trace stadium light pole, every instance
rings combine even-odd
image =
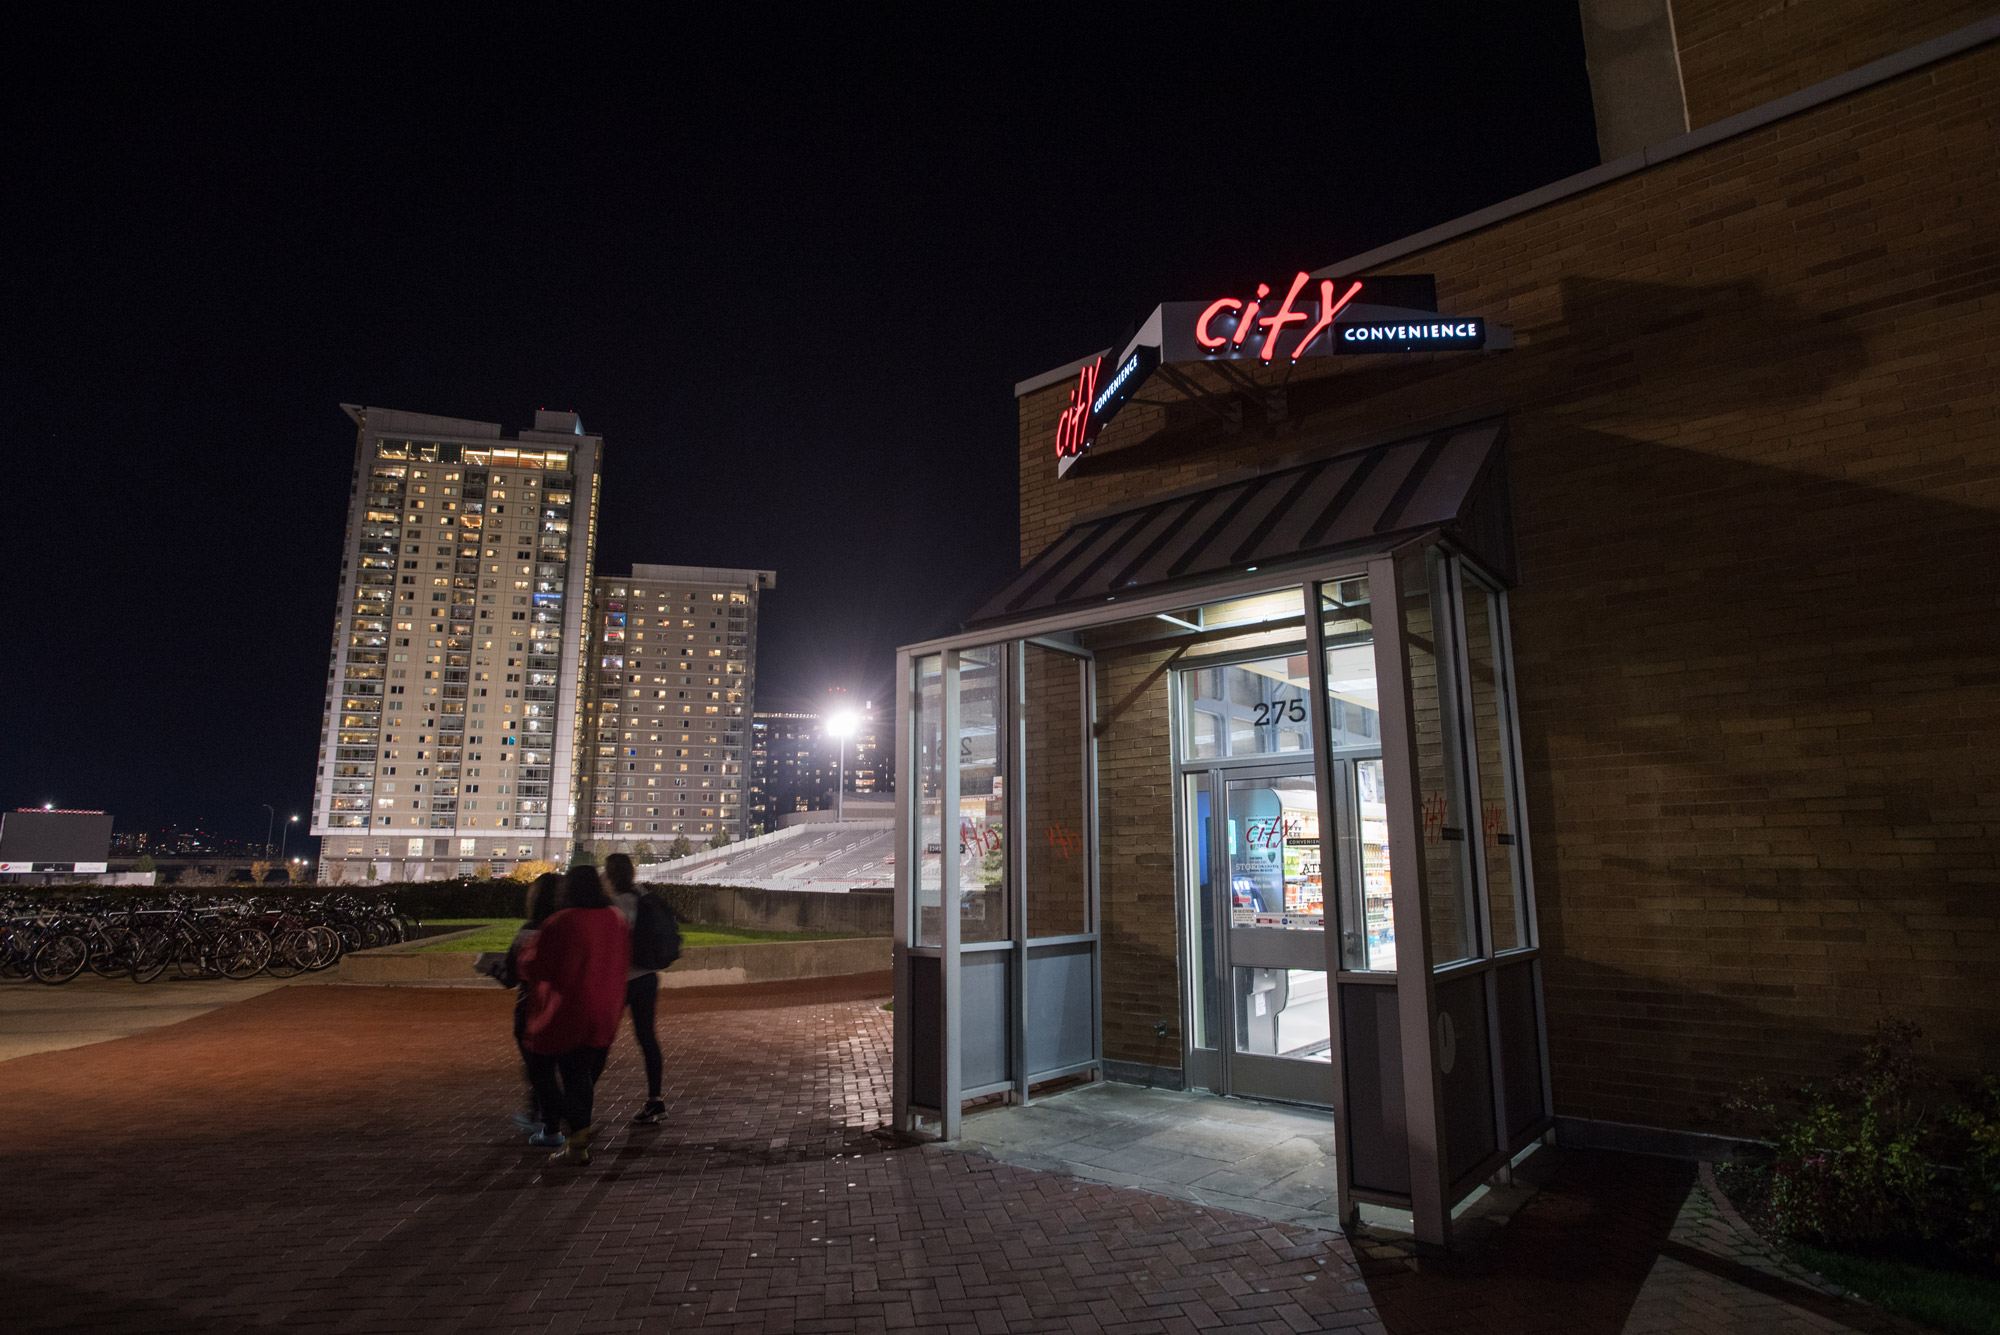
[[[836,823],[844,822],[844,759],[845,741],[856,730],[856,716],[850,711],[842,711],[831,716],[825,726],[826,733],[837,740],[838,762],[836,794]]]

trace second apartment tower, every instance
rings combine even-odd
[[[597,854],[666,855],[682,837],[695,847],[745,837],[748,814],[748,728],[754,705],[759,595],[775,586],[776,572],[768,570],[639,564],[629,576],[596,576],[591,654],[596,682],[584,716],[591,739],[581,807],[589,812],[588,840]]]

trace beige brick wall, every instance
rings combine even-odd
[[[1850,1039],[1886,1015],[1916,1018],[1932,1054],[1955,1070],[2000,1063],[2000,426],[2000,338],[2000,179],[1994,171],[2000,48],[1989,47],[1390,265],[1437,275],[1442,308],[1514,325],[1520,346],[1505,355],[1306,362],[1291,382],[1289,419],[1224,435],[1194,410],[1127,412],[1107,435],[1089,473],[1057,481],[1051,439],[1066,385],[1021,400],[1023,558],[1040,551],[1078,515],[1293,453],[1487,402],[1506,406],[1523,581],[1512,602],[1558,1107],[1569,1114],[1691,1126],[1741,1076],[1822,1074]],[[1107,1051],[1147,1061],[1153,1019],[1172,1017],[1173,901],[1164,684],[1112,722],[1102,743]],[[1147,664],[1108,660],[1100,670],[1100,708],[1130,692]]]

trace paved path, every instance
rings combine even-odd
[[[1343,1236],[931,1148],[896,1148],[874,1133],[889,1105],[888,1023],[876,978],[662,994],[662,1035],[671,1074],[667,1125],[616,1132],[590,1169],[550,1167],[503,1120],[521,1095],[506,993],[448,989],[288,988],[135,1037],[0,1064],[0,1302],[9,1331],[563,1331],[563,1335],[670,1329],[797,1332],[945,1329],[968,1332],[1417,1331],[1619,1332],[1635,1319],[1692,1181],[1682,1166],[1589,1153],[1565,1156],[1552,1182],[1516,1215],[1492,1255],[1456,1267],[1414,1263],[1395,1246],[1354,1248]],[[622,1035],[599,1101],[607,1122],[621,1123],[639,1103],[636,1053]]]
[[[171,970],[150,984],[136,984],[128,979],[105,979],[87,971],[68,983],[51,987],[31,980],[0,982],[0,1060],[79,1047],[135,1034],[188,1019],[229,1004],[263,994],[286,983],[266,978],[243,982],[215,979],[184,979],[172,976]]]

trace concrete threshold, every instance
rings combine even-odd
[[[987,1157],[1006,1164],[1138,1190],[1274,1222],[1349,1234],[1357,1247],[1380,1257],[1415,1258],[1408,1211],[1361,1203],[1359,1228],[1346,1230],[1337,1212],[1336,1139],[1333,1115],[1318,1109],[1113,1083],[1098,1082],[1023,1106],[998,1105],[966,1114],[960,1140],[934,1149]],[[1482,1249],[1553,1172],[1555,1152],[1536,1146],[1496,1181],[1478,1189],[1454,1211],[1454,1252]]]

